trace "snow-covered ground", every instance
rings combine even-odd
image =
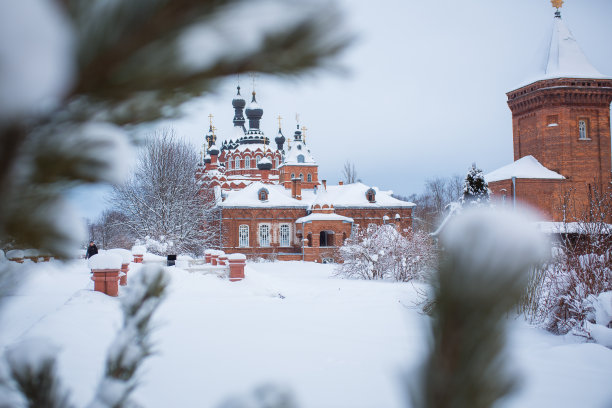
[[[413,284],[339,279],[333,276],[333,266],[298,262],[248,263],[245,281],[236,283],[174,267],[168,268],[172,278],[169,295],[155,316],[157,353],[145,365],[135,397],[144,407],[215,407],[229,398],[250,392],[258,386],[272,383],[291,390],[300,407],[406,407],[404,390],[411,371],[423,355],[428,317],[419,314],[414,304],[418,297]],[[46,337],[62,348],[58,356],[60,374],[77,406],[84,406],[91,400],[102,372],[106,351],[121,323],[119,300],[94,292],[86,262],[81,260],[64,264],[57,262],[18,267],[29,270],[27,281],[2,309],[0,317],[0,348],[31,337]],[[612,350],[569,337],[556,337],[519,320],[511,320],[509,359],[522,380],[522,389],[499,405],[506,407],[612,407]],[[131,264],[129,278],[139,273],[140,265]]]

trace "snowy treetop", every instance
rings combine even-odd
[[[485,179],[488,183],[496,181],[511,179],[513,177],[524,179],[564,179],[565,177],[545,167],[536,159],[530,155],[522,158],[510,164],[493,171],[485,175]]]

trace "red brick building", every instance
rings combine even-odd
[[[612,79],[605,77],[589,63],[557,9],[545,67],[533,81],[507,93],[509,107],[512,112],[513,130],[514,163],[490,173],[485,176],[493,195],[506,202],[523,201],[539,210],[543,218],[549,221],[572,221],[572,217],[580,217],[587,213],[593,196],[610,188],[611,176],[610,107],[612,99]]]
[[[204,196],[215,201],[220,211],[219,247],[227,253],[243,253],[249,256],[274,257],[281,260],[299,260],[326,262],[335,260],[337,248],[343,244],[355,228],[367,228],[372,225],[393,224],[401,231],[412,227],[412,210],[414,204],[396,199],[388,192],[359,183],[328,186],[325,180],[319,181],[317,163],[305,140],[304,128],[297,127],[293,135],[287,141],[280,127],[275,139],[276,147],[272,147],[260,127],[263,110],[257,103],[255,91],[248,106],[240,94],[240,86],[232,103],[235,111],[233,137],[217,147],[215,130],[211,123],[206,139],[207,153],[195,174],[202,183]],[[250,128],[245,127],[244,109]]]

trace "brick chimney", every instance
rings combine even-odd
[[[338,184],[340,186],[344,185],[343,184],[343,181],[339,181]]]
[[[292,193],[292,198],[294,198],[298,200],[301,200],[301,179],[299,178],[295,178],[293,179],[292,180],[292,189],[291,187]]]
[[[326,180],[322,180],[322,182],[324,190],[326,190]]]

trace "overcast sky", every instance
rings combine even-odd
[[[295,126],[295,112],[299,113],[302,124],[307,127],[307,142],[319,163],[319,178],[335,184],[341,177],[342,166],[347,160],[353,162],[363,182],[404,195],[421,192],[426,178],[465,173],[473,161],[487,173],[513,161],[511,113],[506,104],[506,93],[533,76],[543,65],[552,28],[554,12],[549,0],[437,0],[433,1],[411,0],[345,0],[341,2],[348,29],[357,35],[357,41],[340,57],[339,64],[348,69],[346,74],[323,72],[296,80],[259,77],[256,84],[257,98],[264,111],[261,127],[267,136],[274,138],[278,128],[277,115],[282,115],[284,136],[291,135]],[[561,15],[590,61],[603,75],[612,76],[612,0],[566,0]],[[177,132],[198,147],[202,145],[208,126],[208,114],[213,113],[219,141],[231,138],[233,112],[231,101],[235,92],[236,78],[229,78],[220,85],[216,94],[194,101],[185,107],[186,117],[170,122]],[[251,81],[247,78],[241,78],[242,94],[251,96]]]

